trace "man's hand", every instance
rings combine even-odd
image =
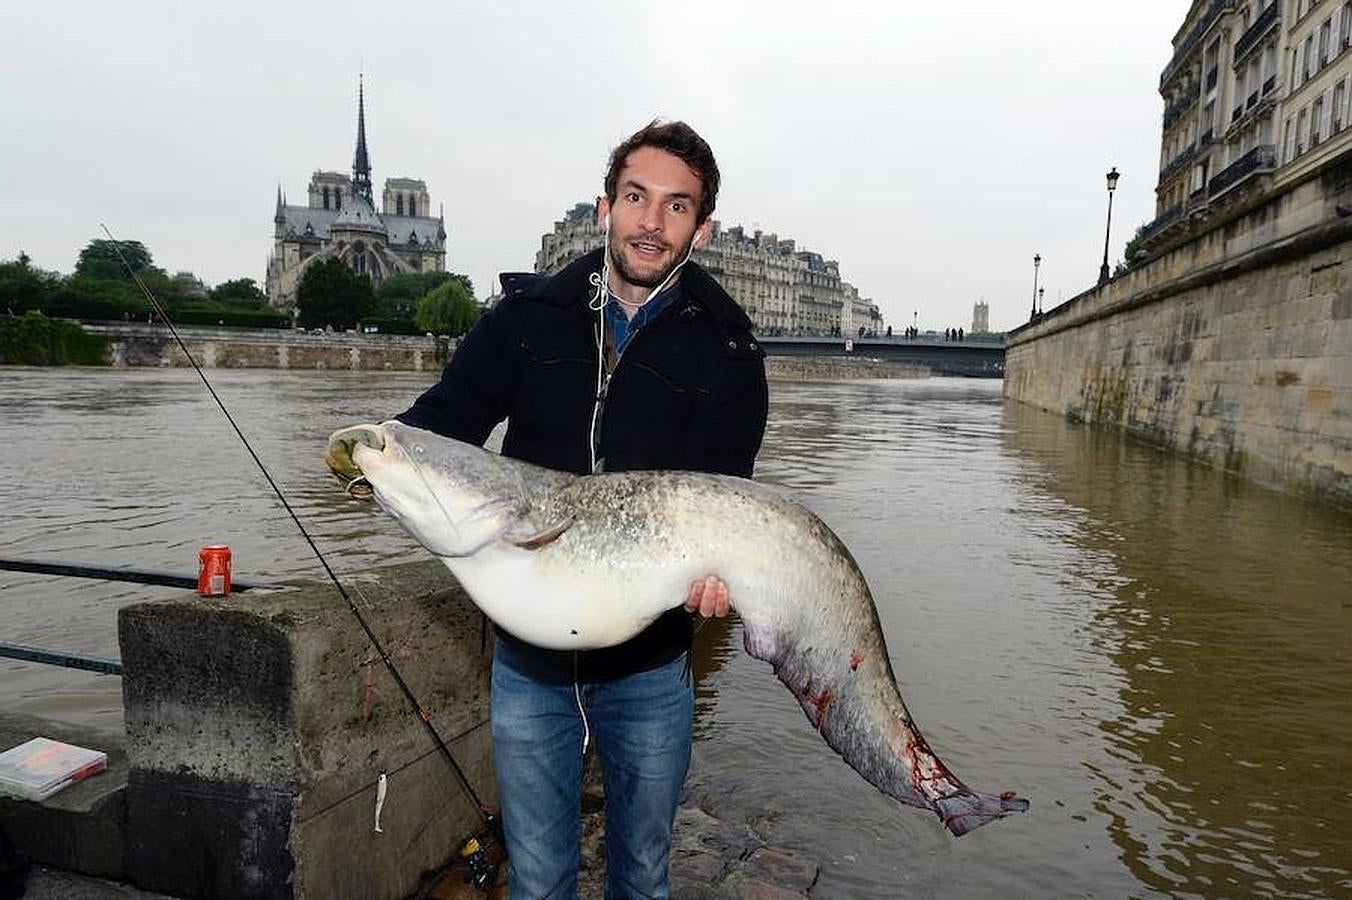
[[[728,586],[722,579],[714,575],[709,575],[692,583],[685,607],[686,611],[697,613],[706,618],[727,616],[730,606]]]

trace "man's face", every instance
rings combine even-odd
[[[641,147],[629,154],[620,174],[613,203],[603,199],[600,205],[601,216],[610,215],[609,249],[613,268],[611,289],[625,299],[636,299],[626,295],[657,287],[685,257],[692,243],[698,238],[701,246],[707,238],[707,228],[698,227],[697,221],[702,189],[699,177],[678,157],[654,147]]]

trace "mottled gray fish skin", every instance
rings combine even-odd
[[[484,611],[513,633],[524,622],[535,628],[556,593],[567,597],[573,585],[580,602],[617,610],[592,631],[582,617],[560,619],[557,627],[573,633],[534,639],[549,646],[603,646],[629,638],[666,610],[683,604],[691,580],[714,572],[727,582],[732,603],[743,623],[745,650],[770,663],[828,745],[877,789],[901,802],[934,811],[955,836],[1029,805],[1011,792],[997,796],[972,792],[934,755],[912,719],[898,690],[869,586],[845,546],[819,518],[778,492],[749,480],[690,472],[627,472],[582,477],[546,470],[397,423],[340,430],[331,439],[328,462],[341,479],[359,472],[371,481],[378,501],[450,567]],[[468,549],[479,516],[494,515],[491,540],[464,556],[449,556],[433,522],[410,522],[409,502],[368,452],[362,468],[351,457],[355,442],[382,446],[385,460],[403,460],[404,485],[431,485],[472,516],[455,520]],[[510,583],[518,593],[523,577],[538,588],[532,601],[488,596],[506,591],[493,574],[528,566]],[[511,603],[534,602],[522,618],[512,619]],[[450,500],[437,508],[449,514]]]

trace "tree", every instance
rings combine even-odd
[[[369,275],[357,276],[341,259],[329,258],[309,266],[300,280],[297,297],[298,325],[302,327],[320,327],[331,326],[336,329],[353,329],[358,320],[374,310],[374,293]]]
[[[465,286],[468,280],[458,275],[427,294],[419,301],[414,319],[418,327],[426,332],[459,336],[468,331],[480,315],[480,308],[471,291]]]
[[[402,273],[388,276],[377,289],[377,312],[382,316],[407,319],[412,317],[418,302],[430,291],[454,277],[451,273],[440,271]]]
[[[1145,260],[1147,256],[1142,247],[1145,232],[1149,223],[1142,223],[1136,230],[1133,237],[1128,241],[1124,248],[1124,258],[1115,265],[1114,272],[1114,277],[1133,268]]]
[[[30,310],[42,309],[59,282],[57,275],[32,267],[31,258],[21,251],[16,262],[0,262],[0,312],[6,311],[15,314]]]
[[[118,279],[129,279],[128,267],[137,274],[156,273],[163,277],[163,272],[155,268],[149,251],[140,241],[123,241],[115,242],[104,239],[94,239],[80,252],[75,268],[75,275],[93,278]],[[127,261],[125,265],[118,253],[119,248]]]
[[[266,305],[267,297],[252,278],[238,278],[221,283],[210,291],[210,297],[213,301],[256,308]]]

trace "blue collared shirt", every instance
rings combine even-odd
[[[608,301],[605,309],[607,321],[613,337],[616,356],[620,355],[636,333],[659,315],[679,293],[679,282],[676,282],[648,301],[630,318],[626,316],[624,309],[612,294],[608,294]]]

